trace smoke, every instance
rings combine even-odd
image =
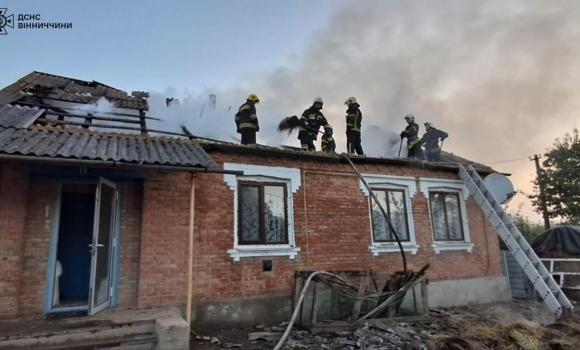
[[[108,113],[114,112],[114,104],[108,101],[105,97],[100,97],[95,103],[76,106],[71,113],[75,114],[87,116],[90,114],[93,115],[102,115]]]
[[[333,16],[326,27],[313,35],[295,68],[280,67],[270,72],[253,72],[239,84],[250,89],[238,88],[211,92],[217,95],[216,111],[212,113],[206,109],[201,119],[198,115],[202,105],[207,104],[208,91],[202,98],[181,98],[183,109],[167,109],[164,99],[170,95],[159,96],[160,115],[166,115],[174,130],[179,122],[185,122],[194,134],[225,139],[235,133],[234,114],[249,93],[256,93],[261,99],[258,112],[261,128],[257,141],[262,143],[299,145],[296,137],[277,134],[276,125],[283,117],[300,114],[311,104],[314,97],[321,96],[325,103],[323,111],[333,126],[339,151],[345,151],[345,108],[342,103],[348,96],[356,96],[363,112],[363,146],[369,155],[394,157],[398,154],[399,143],[398,134],[406,126],[403,116],[412,112],[424,132],[423,122],[431,121],[450,134],[444,149],[472,160],[490,161],[521,157],[541,150],[538,140],[547,145],[577,120],[576,112],[580,106],[580,71],[576,61],[580,55],[579,34],[580,1],[560,1],[557,6],[547,7],[540,1],[481,2],[477,1],[432,2],[356,1],[343,6]],[[157,96],[153,94],[151,98],[155,106]],[[224,112],[232,105],[230,113]]]

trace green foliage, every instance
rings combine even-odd
[[[556,139],[552,148],[545,153],[539,178],[533,181],[535,194],[529,196],[535,208],[535,212],[542,213],[542,200],[539,191],[539,184],[543,184],[545,195],[545,200],[550,218],[559,219],[562,224],[576,224],[580,223],[580,136],[577,128],[574,128],[572,134],[566,133],[563,139]]]
[[[516,212],[508,212],[506,207],[507,215],[514,224],[519,230],[528,242],[531,243],[534,239],[545,231],[543,225],[538,224],[533,222],[526,216],[521,213],[523,203],[520,203]]]

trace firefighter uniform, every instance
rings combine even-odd
[[[323,152],[335,153],[336,148],[336,144],[334,139],[332,135],[333,131],[332,126],[329,125],[326,129],[325,127],[325,132],[322,137],[321,140],[321,148]]]
[[[235,116],[235,120],[237,127],[237,132],[241,134],[241,144],[247,145],[248,144],[256,144],[256,134],[259,130],[259,124],[256,112],[255,104],[260,102],[259,97],[251,93],[248,97],[246,102],[240,106],[238,111]]]
[[[433,162],[440,162],[441,160],[440,154],[441,150],[439,146],[439,140],[444,141],[449,135],[445,132],[441,130],[436,129],[431,122],[424,123],[428,131],[423,135],[422,143],[425,147],[425,152],[427,160]]]
[[[402,131],[400,135],[402,140],[406,136],[407,140],[408,158],[417,158],[423,161],[424,157],[421,147],[421,138],[418,137],[419,129],[419,124],[415,123],[413,115],[407,115],[405,118],[408,124],[404,131]]]
[[[319,131],[321,126],[328,127],[329,125],[327,120],[321,111],[323,103],[321,97],[315,98],[312,106],[304,111],[300,119],[302,126],[297,138],[301,141],[301,149],[304,151],[315,151],[316,149],[314,143],[317,139]]]
[[[355,97],[349,97],[344,104],[348,106],[346,118],[347,151],[349,156],[358,155],[363,156],[364,154],[362,146],[361,133],[362,113]]]

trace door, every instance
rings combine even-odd
[[[92,315],[102,310],[111,304],[112,294],[112,277],[113,245],[115,233],[114,227],[116,208],[118,197],[117,189],[115,184],[105,179],[101,178],[97,187],[95,198],[95,214],[93,232],[93,240],[90,246],[91,250],[91,276],[89,296],[89,305],[88,314]]]

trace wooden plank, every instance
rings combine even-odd
[[[140,121],[136,120],[132,120],[123,118],[116,118],[96,116],[92,115],[93,114],[84,115],[69,113],[51,111],[47,111],[46,114],[52,115],[56,115],[64,117],[70,117],[90,119],[97,120],[109,121],[125,123],[136,124],[140,124]]]
[[[414,281],[409,283],[404,286],[395,294],[391,296],[385,301],[364,316],[358,319],[354,324],[359,324],[385,309],[392,301],[401,295],[404,295],[408,289],[425,280],[426,276],[424,275]]]
[[[429,313],[428,298],[427,281],[428,280],[424,279],[421,282],[421,291],[422,307],[422,311],[424,315],[428,315]]]
[[[15,101],[11,104],[17,105],[21,105],[19,104],[26,105],[41,108],[52,108],[66,110],[75,110],[75,108],[67,107],[60,107],[52,105],[32,102],[19,101]],[[115,112],[104,112],[104,114],[108,114],[113,115],[130,117],[139,118],[141,118],[141,116],[132,114]],[[161,121],[162,119],[157,118],[148,116],[146,116],[145,119],[156,120]],[[78,104],[83,104],[81,103],[67,101],[68,102]],[[118,108],[121,109],[123,108]]]
[[[351,322],[353,322],[358,319],[360,312],[360,311],[362,304],[362,300],[360,299],[355,301],[353,307],[350,318]],[[367,273],[367,276],[361,278],[359,282],[358,296],[361,297],[364,295],[369,280],[369,276]]]
[[[309,325],[313,325],[316,324],[317,320],[318,309],[319,305],[319,301],[317,297],[317,293],[319,288],[319,283],[320,282],[312,280],[315,282],[313,290],[313,295],[311,312]]]
[[[67,125],[82,126],[86,125],[94,127],[103,128],[115,129],[126,130],[130,130],[141,131],[141,128],[121,126],[108,125],[104,124],[92,124],[72,122],[55,120],[40,118],[36,122],[43,123],[56,124]],[[177,133],[164,131],[159,130],[149,129],[149,132],[186,137],[187,135],[181,133]],[[196,138],[203,139],[205,138],[197,137]]]

